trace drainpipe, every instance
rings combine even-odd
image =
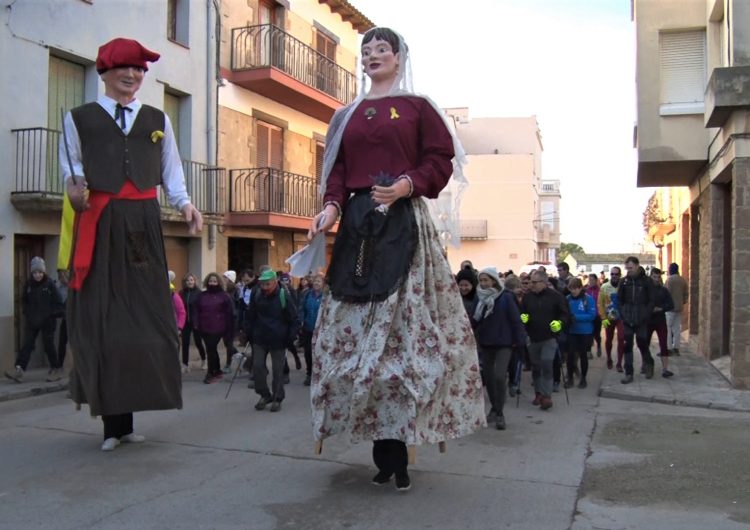
[[[206,54],[206,161],[209,166],[217,166],[217,129],[216,125],[218,113],[218,95],[217,78],[219,70],[218,59],[220,37],[219,30],[220,19],[219,12],[219,6],[217,0],[207,0]],[[211,251],[216,246],[216,225],[212,224],[208,226],[208,246]],[[216,186],[217,193],[220,186]]]

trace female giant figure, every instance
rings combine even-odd
[[[372,483],[385,484],[395,475],[397,490],[410,488],[407,446],[440,442],[472,433],[485,425],[482,389],[473,334],[456,285],[424,198],[436,198],[452,177],[463,180],[459,165],[464,153],[433,102],[411,91],[407,48],[401,36],[387,28],[375,28],[365,33],[362,46],[362,66],[371,83],[358,99],[335,113],[328,130],[323,175],[324,210],[314,218],[310,236],[330,229],[342,214],[329,271],[330,294],[322,303],[314,344],[311,398],[315,438],[320,443],[328,436],[346,432],[352,442],[374,440],[373,459],[379,471]]]

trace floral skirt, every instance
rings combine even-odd
[[[409,445],[440,442],[470,434],[486,426],[483,392],[474,336],[452,273],[440,245],[438,236],[423,199],[413,199],[418,240],[409,272],[398,290],[383,301],[363,303],[337,301],[327,294],[322,303],[313,340],[313,366],[311,396],[314,436],[317,441],[338,433],[347,433],[351,442],[397,438]]]

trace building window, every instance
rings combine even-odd
[[[322,142],[316,142],[315,153],[315,177],[318,182],[321,180],[323,171],[323,166],[325,146]]]
[[[318,30],[315,36],[315,49],[320,54],[316,56],[316,67],[315,71],[316,77],[316,88],[330,95],[336,95],[337,91],[337,71],[335,58],[336,56],[336,42],[322,31]]]
[[[164,111],[171,123],[177,145],[181,155],[184,157],[188,154],[188,146],[183,143],[188,138],[183,138],[182,131],[182,117],[183,97],[173,93],[165,91],[164,96]]]
[[[257,125],[257,147],[256,151],[257,167],[270,169],[258,173],[254,184],[256,205],[263,211],[285,212],[284,192],[285,188],[284,181],[284,174],[280,171],[273,170],[283,170],[283,128],[258,120]]]
[[[169,40],[176,42],[185,46],[189,46],[189,0],[167,0],[167,36]]]
[[[85,66],[54,56],[50,56],[49,61],[48,96],[48,128],[55,130],[61,130],[61,120],[60,109],[66,112],[84,103],[85,71]]]
[[[699,114],[704,112],[704,93],[706,85],[706,34],[705,30],[660,33],[659,42],[661,85],[660,90],[660,115]]]

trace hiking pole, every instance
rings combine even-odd
[[[520,354],[517,361],[516,374],[514,384],[516,388],[516,407],[519,408],[521,389],[521,384],[523,365],[523,355],[520,351],[516,353]]]
[[[225,400],[227,399],[229,394],[231,391],[234,382],[236,378],[242,367],[243,363],[246,358],[245,354],[250,343],[249,344],[249,340],[242,353],[239,352],[233,356],[233,363],[237,355],[241,355],[243,360],[237,362],[237,367],[234,372],[232,379],[231,379],[229,387],[225,396]]]
[[[570,405],[568,390],[565,384],[563,370],[563,363],[562,354],[561,350],[558,344],[556,355],[558,355],[560,359],[560,378],[563,385],[562,385],[564,389],[566,400],[567,405]]]

